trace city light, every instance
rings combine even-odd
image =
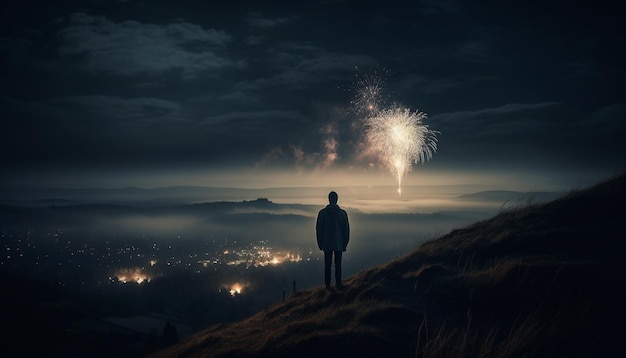
[[[122,268],[117,271],[118,272],[114,275],[117,281],[124,283],[133,282],[140,284],[144,282],[150,282],[151,278],[147,274],[143,273],[140,268]]]

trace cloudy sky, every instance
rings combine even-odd
[[[389,1],[225,1],[216,5],[207,1],[32,1],[2,2],[0,28],[0,137],[3,185],[36,184],[45,186],[94,185],[309,185],[331,173],[372,181],[391,177],[375,158],[364,156],[363,122],[350,105],[361,81],[374,78],[384,85],[385,101],[428,114],[425,124],[438,133],[438,149],[432,160],[408,173],[407,182],[423,176],[463,182],[464,175],[507,177],[529,174],[529,180],[552,180],[567,186],[616,174],[626,169],[626,98],[624,89],[626,54],[623,14],[613,2],[577,1],[470,2],[457,0]]]

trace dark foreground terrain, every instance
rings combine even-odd
[[[211,326],[168,348],[156,352],[153,357],[349,357],[574,357],[607,357],[623,351],[626,334],[626,282],[625,278],[626,177],[622,175],[585,190],[578,190],[552,202],[509,208],[492,218],[452,232],[422,245],[413,252],[390,263],[369,269],[346,279],[346,287],[340,290],[327,290],[321,287],[295,292],[283,302],[277,303],[243,321]]]

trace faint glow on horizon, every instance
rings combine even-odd
[[[208,167],[204,166],[191,166],[150,168],[118,169],[76,168],[69,170],[44,172],[47,186],[57,189],[121,189],[131,187],[146,189],[192,186],[218,188],[231,188],[251,190],[262,190],[274,188],[319,188],[323,190],[348,186],[389,186],[389,171],[378,171],[378,169],[346,165],[323,168],[298,168],[278,166],[266,167],[238,165]],[[592,170],[584,172],[554,167],[539,170],[513,166],[496,167],[482,166],[467,166],[463,164],[438,162],[435,166],[427,165],[420,167],[419,175],[407,175],[403,180],[403,188],[408,185],[465,185],[489,187],[490,190],[549,191],[569,190],[591,185],[615,175],[614,171]],[[15,188],[32,189],[42,189],[41,175],[28,172],[18,172],[25,178]],[[13,194],[6,192],[7,196],[22,199],[35,200],[48,198],[48,196],[39,196],[40,190],[15,190]],[[247,200],[257,198],[249,195],[233,196],[228,190],[211,197],[211,200]],[[87,199],[93,198],[93,193],[89,193]],[[68,197],[68,199],[76,199],[80,197]],[[124,201],[128,197],[118,197]]]

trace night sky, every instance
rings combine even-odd
[[[463,175],[513,176],[527,174],[534,180],[551,180],[566,186],[600,179],[626,170],[625,21],[618,2],[586,1],[500,1],[470,2],[457,0],[387,1],[225,1],[217,3],[194,1],[25,1],[2,2],[0,14],[0,153],[3,185],[73,186],[228,185],[250,186],[313,185],[314,179],[338,172],[360,178],[380,178],[386,170],[371,158],[364,157],[361,120],[349,105],[360,80],[377,77],[384,85],[386,101],[429,114],[425,123],[438,134],[439,147],[432,160],[407,175],[415,181],[422,173],[463,183]]]

